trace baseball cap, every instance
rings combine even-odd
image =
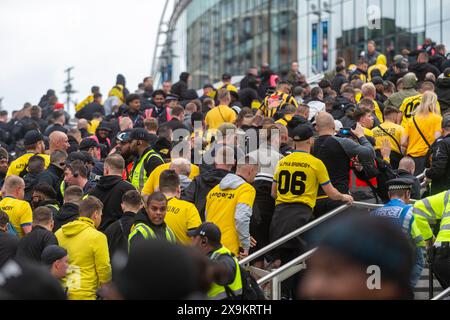
[[[112,130],[109,123],[104,121],[102,121],[99,125],[97,129],[98,130],[104,130],[109,132],[113,131]]]
[[[65,300],[66,297],[62,287],[57,279],[52,276],[46,267],[26,262],[17,262],[13,260],[9,260],[0,270],[0,292],[9,299],[18,300]]]
[[[41,256],[41,260],[44,264],[49,266],[53,264],[54,262],[63,258],[67,256],[67,252],[66,249],[56,245],[51,245],[46,247],[43,251]]]
[[[152,139],[150,135],[145,129],[141,128],[137,128],[132,130],[129,136],[129,141],[136,140],[146,141],[146,142],[150,143]]]
[[[130,142],[130,137],[132,130],[130,129],[128,130],[126,130],[117,134],[116,139],[117,140],[122,143],[126,143]]]
[[[99,148],[100,146],[96,141],[90,138],[85,138],[80,142],[79,149],[81,151],[88,150],[91,148]]]
[[[40,132],[36,130],[31,130],[33,131],[29,131],[25,134],[24,141],[24,145],[25,147],[30,146],[32,146],[36,144],[40,141],[44,141],[44,137],[43,136]]]
[[[67,163],[71,163],[78,160],[78,161],[82,161],[84,163],[92,163],[94,162],[91,155],[86,151],[82,151],[78,152],[74,152],[70,153],[67,159]]]
[[[216,243],[220,243],[221,241],[221,232],[217,225],[213,224],[215,223],[206,222],[201,225],[201,226],[194,230],[189,231],[187,234],[190,237],[194,237],[199,236],[205,238],[207,238],[212,241]]]
[[[294,141],[299,142],[305,141],[309,139],[314,136],[314,132],[312,127],[310,125],[302,124],[295,128],[292,133]]]

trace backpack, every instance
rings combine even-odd
[[[225,288],[227,295],[230,300],[254,301],[261,301],[266,300],[264,293],[258,284],[255,278],[243,267],[239,266],[241,274],[242,282],[242,295],[236,296],[228,286],[225,286]]]

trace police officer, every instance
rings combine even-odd
[[[426,171],[425,175],[428,180],[432,180],[431,187],[431,195],[435,195],[439,193],[450,189],[450,115],[448,115],[443,118],[442,125],[443,134],[441,139],[438,139],[431,149],[433,150],[431,168]]]
[[[432,196],[416,203],[414,206],[413,212],[417,222],[417,225],[422,234],[424,239],[428,241],[428,247],[432,249],[433,263],[434,272],[442,287],[446,288],[450,287],[450,190],[434,196]],[[431,228],[430,224],[435,223],[441,219],[440,229],[435,239],[434,234]]]
[[[150,135],[145,129],[137,128],[132,131],[129,137],[131,143],[130,148],[131,153],[135,156],[134,164],[130,174],[130,181],[138,191],[142,190],[148,178],[155,168],[165,163],[164,161],[158,153],[154,151],[150,143],[151,139],[152,139]]]
[[[413,213],[413,208],[410,204],[410,198],[414,182],[413,180],[404,178],[399,178],[388,181],[387,184],[390,201],[383,207],[372,212],[371,215],[376,217],[389,218],[403,230],[412,240],[416,248],[416,263],[411,280],[411,285],[414,289],[421,276],[425,263],[423,250],[425,246],[424,240],[415,220]]]
[[[242,295],[242,280],[240,268],[238,260],[233,255],[230,250],[222,246],[221,241],[221,231],[215,224],[206,222],[196,229],[188,232],[188,235],[193,238],[193,245],[197,247],[202,252],[207,255],[214,265],[214,282],[208,294],[209,299],[214,300],[223,300],[235,298]]]
[[[164,222],[167,211],[168,200],[162,193],[157,192],[148,197],[146,208],[142,210],[136,215],[135,224],[131,229],[128,239],[129,252],[139,241],[152,239],[166,241],[174,243],[176,242],[176,238],[173,232]]]

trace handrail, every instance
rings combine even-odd
[[[437,301],[441,300],[450,294],[450,288],[447,288],[447,289],[432,299],[432,301]]]
[[[284,265],[279,268],[266,276],[262,278],[257,281],[258,285],[262,285],[270,281],[274,278],[278,276],[286,271],[292,267],[307,260],[308,259],[317,251],[317,248],[316,248],[304,254]]]
[[[281,245],[302,234],[337,215],[349,208],[353,206],[366,208],[369,209],[375,209],[381,207],[382,205],[373,204],[360,202],[354,202],[353,205],[346,204],[317,219],[306,225],[281,238],[249,256],[241,261],[240,262],[241,265],[246,265]]]

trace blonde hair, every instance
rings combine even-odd
[[[413,113],[414,116],[420,115],[422,116],[426,116],[430,114],[431,113],[435,114],[439,114],[439,109],[438,111],[437,104],[438,100],[437,96],[434,92],[428,91],[423,94],[422,99],[420,104],[417,108]]]

